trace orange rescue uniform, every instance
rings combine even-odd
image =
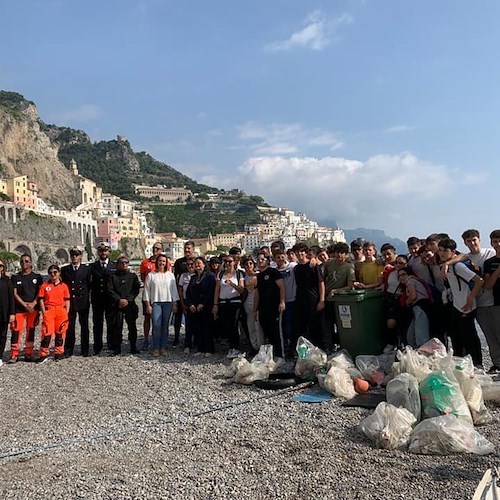
[[[43,358],[48,356],[50,351],[49,348],[52,336],[55,335],[54,350],[55,355],[64,355],[64,345],[65,337],[68,325],[68,314],[67,305],[70,299],[70,293],[67,285],[61,282],[55,284],[49,281],[43,284],[40,288],[38,297],[41,301],[42,311],[45,309],[43,316],[41,334],[41,342],[39,352],[39,357]]]

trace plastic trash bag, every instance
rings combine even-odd
[[[430,418],[442,415],[452,414],[458,418],[472,425],[472,418],[466,402],[459,385],[452,372],[439,371],[433,372],[420,382],[419,387],[422,404],[422,418]]]
[[[230,365],[223,376],[226,378],[233,378],[236,374],[238,372],[239,368],[249,363],[245,356],[243,355],[241,356],[237,356],[239,357],[233,359]]]
[[[432,372],[431,361],[424,355],[420,354],[409,346],[407,346],[404,352],[397,350],[396,356],[399,362],[393,364],[393,371],[395,374],[404,373],[411,373],[419,382],[421,381]]]
[[[257,355],[253,358],[251,362],[242,363],[240,364],[236,373],[232,379],[236,383],[248,385],[252,384],[255,380],[264,380],[269,377],[269,373],[274,371],[277,367],[277,365],[273,359],[273,349],[272,345],[267,344],[261,346]]]
[[[362,374],[355,365],[353,360],[347,350],[343,349],[331,355],[327,362],[326,367],[327,373],[331,367],[335,367],[343,369],[348,372],[351,378],[362,378]]]
[[[363,420],[359,426],[362,432],[378,446],[376,447],[392,450],[406,445],[410,439],[412,428],[416,421],[415,417],[407,410],[403,408],[398,408],[386,402],[379,403],[374,412]]]
[[[445,346],[438,338],[433,338],[428,341],[418,348],[417,353],[435,357],[439,358],[447,357],[447,351]]]
[[[371,355],[360,355],[356,357],[356,365],[361,373],[363,378],[367,380],[373,384],[379,385],[383,382],[385,377],[385,373],[383,369],[380,364],[380,361],[377,356]]]
[[[326,353],[314,345],[304,337],[300,336],[297,342],[296,350],[298,355],[298,359],[295,366],[295,374],[302,379],[310,380],[314,380],[321,369],[324,369],[327,361],[327,357]]]
[[[384,353],[377,356],[378,361],[381,368],[384,372],[386,374],[390,374],[392,369],[392,366],[396,359],[396,351],[389,351],[391,352]]]
[[[386,389],[386,396],[387,402],[397,407],[406,409],[415,416],[417,422],[419,422],[421,418],[421,403],[419,391],[419,385],[417,379],[412,375],[408,373],[403,373],[398,375],[388,382]]]
[[[471,356],[468,355],[464,357],[453,357],[454,368],[453,372],[460,386],[463,395],[466,401],[475,425],[484,425],[492,422],[493,418],[484,404],[483,393],[480,382],[475,376],[474,366]]]
[[[409,447],[409,451],[420,454],[434,454],[445,455],[455,453],[472,453],[480,455],[485,455],[494,452],[494,445],[476,431],[473,426],[457,418],[453,415],[442,415],[442,416],[431,418],[423,421],[416,426],[411,436]]]
[[[337,397],[348,399],[354,398],[357,394],[354,388],[353,380],[348,372],[344,369],[333,366],[328,371],[326,375],[318,375],[318,379],[321,387],[325,389],[332,394]]]
[[[493,382],[487,385],[482,385],[483,400],[487,401],[492,401],[500,404],[500,382]]]

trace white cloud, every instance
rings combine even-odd
[[[246,147],[252,150],[254,155],[286,155],[299,153],[303,149],[320,148],[332,151],[341,148],[344,143],[338,138],[336,133],[320,128],[305,129],[301,124],[295,123],[274,123],[268,125],[250,121],[243,124],[237,127],[239,138],[246,142]]]
[[[339,17],[331,20],[327,19],[318,9],[308,15],[305,21],[305,26],[297,31],[291,34],[287,39],[271,43],[266,46],[267,49],[273,51],[285,51],[297,48],[302,48],[320,51],[329,45],[338,35],[339,28],[344,25],[352,23],[353,19],[349,14],[345,13]]]
[[[448,167],[423,161],[410,153],[405,152],[398,155],[376,155],[364,162],[340,157],[296,157],[290,158],[263,156],[250,158],[238,168],[241,175],[240,185],[248,192],[262,195],[271,204],[288,206],[298,211],[303,211],[312,217],[321,220],[334,219],[344,227],[382,227],[389,230],[400,229],[406,220],[410,228],[416,219],[432,220],[436,202],[444,197],[450,196],[459,185],[455,182],[456,172]]]
[[[406,125],[394,125],[396,126],[387,127],[389,128],[385,129],[385,132],[389,133],[393,133],[404,132],[409,131],[414,129],[414,127]]]
[[[94,104],[84,104],[79,107],[62,111],[52,116],[52,118],[55,122],[74,123],[87,123],[99,119],[102,115],[102,111],[100,107]]]

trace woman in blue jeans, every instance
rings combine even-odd
[[[177,309],[176,301],[180,299],[174,274],[167,270],[167,258],[165,254],[160,254],[156,260],[156,270],[149,273],[144,284],[143,299],[146,305],[146,312],[152,316],[152,332],[153,340],[152,357],[158,357],[165,354],[168,341],[168,331],[171,314],[176,313]]]

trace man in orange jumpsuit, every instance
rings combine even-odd
[[[31,255],[23,254],[20,258],[21,271],[11,277],[12,284],[14,289],[15,307],[15,320],[11,325],[11,350],[9,363],[13,363],[17,362],[19,357],[23,332],[26,327],[26,334],[24,356],[25,361],[35,361],[33,350],[36,326],[39,324],[39,307],[37,301],[39,290],[43,280],[40,274],[33,272]]]
[[[39,351],[39,362],[43,362],[47,360],[50,351],[49,348],[52,336],[55,335],[54,350],[54,358],[56,361],[64,358],[64,345],[65,337],[68,326],[68,318],[70,307],[70,293],[67,285],[62,282],[60,278],[60,268],[56,265],[51,265],[48,270],[49,276],[49,281],[45,283],[40,287],[39,296],[40,309],[43,317],[41,335],[42,336]]]

